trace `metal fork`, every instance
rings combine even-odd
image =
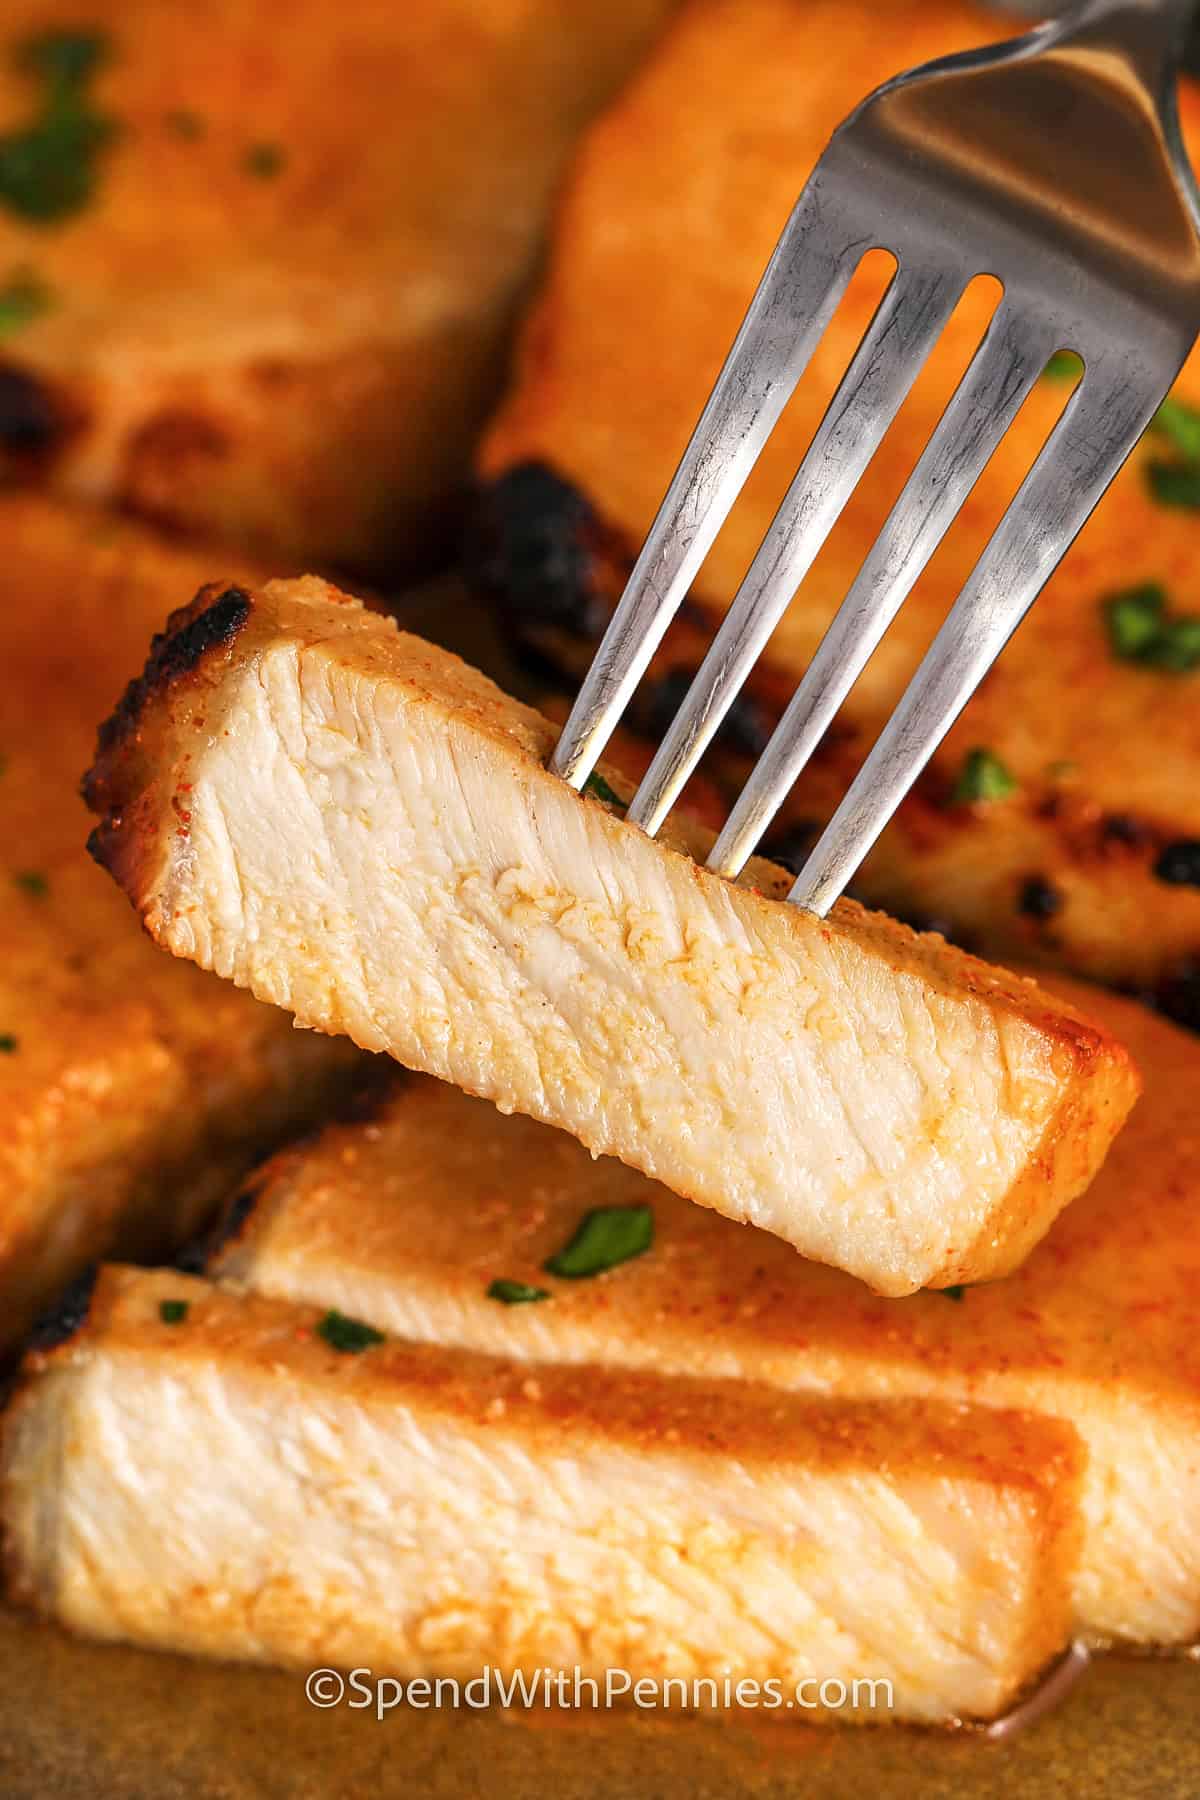
[[[896,271],[717,635],[629,808],[629,818],[654,835],[705,749],[868,464],[968,283],[982,273],[998,278],[1004,293],[979,346],[718,839],[707,866],[734,876],[748,859],[1051,356],[1069,350],[1083,359],[1083,374],[892,716],[797,878],[789,898],[823,916],[833,904],[1044,585],[1159,407],[1200,330],[1200,202],[1179,131],[1175,95],[1176,58],[1195,0],[1092,0],[1008,43],[929,64],[880,87],[839,127],[797,202],[648,536],[562,734],[551,766],[578,789],[591,772],[866,252],[881,247],[896,256]]]

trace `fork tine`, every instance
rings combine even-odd
[[[551,762],[551,769],[579,788],[593,768],[811,357],[869,241],[848,245],[832,241],[819,169],[800,197],[768,265],[645,542],[566,723]]]
[[[823,917],[842,891],[1050,576],[1155,413],[1146,393],[1124,380],[1115,358],[1103,359],[1104,369],[1089,367],[934,640],[900,702],[796,880],[788,898]]]
[[[627,817],[652,835],[658,830],[818,553],[927,358],[966,282],[948,269],[912,276],[901,266],[888,287],[749,570],[681,706],[632,801]]]
[[[977,351],[812,660],[794,696],[732,810],[707,862],[711,871],[734,877],[755,849],[966,498],[1058,344],[1052,326],[1038,327],[1006,298],[993,317]]]

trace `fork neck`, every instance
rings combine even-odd
[[[1167,72],[1174,72],[1189,28],[1198,11],[1198,0],[1080,0],[1051,29],[1054,44],[1076,46],[1101,54],[1116,54],[1131,64],[1153,88]]]

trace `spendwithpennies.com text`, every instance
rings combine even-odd
[[[579,1668],[506,1671],[487,1665],[466,1679],[450,1677],[397,1679],[362,1667],[343,1672],[328,1667],[310,1671],[305,1682],[306,1697],[315,1708],[330,1709],[341,1707],[368,1712],[379,1720],[399,1706],[420,1710],[507,1707],[603,1710],[620,1705],[655,1711],[713,1711],[738,1709],[768,1711],[890,1711],[894,1704],[892,1682],[886,1678],[807,1677],[791,1685],[773,1678],[757,1680],[733,1676],[680,1678],[635,1677],[624,1669],[610,1668],[597,1678]]]

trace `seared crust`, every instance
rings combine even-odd
[[[489,1466],[503,1469],[505,1495],[544,1470],[571,1485],[571,1510],[590,1505],[590,1473],[607,1467],[645,1469],[646,1516],[626,1549],[657,1574],[669,1624],[660,1621],[654,1582],[637,1590],[639,1614],[626,1639],[614,1619],[621,1666],[688,1669],[697,1654],[687,1630],[689,1607],[672,1603],[670,1570],[708,1578],[717,1596],[731,1575],[746,1605],[763,1551],[804,1591],[806,1558],[831,1527],[824,1520],[835,1494],[794,1530],[767,1498],[730,1521],[729,1497],[715,1498],[727,1474],[737,1490],[749,1480],[786,1513],[789,1490],[845,1479],[843,1530],[863,1507],[869,1578],[885,1578],[884,1616],[874,1618],[871,1640],[925,1717],[945,1717],[939,1697],[974,1661],[986,1665],[983,1689],[996,1706],[1061,1647],[1068,1628],[1082,1458],[1071,1427],[1025,1414],[923,1402],[848,1404],[784,1393],[766,1385],[661,1377],[650,1371],[579,1371],[391,1339],[340,1353],[323,1335],[324,1310],[231,1293],[172,1272],[113,1267],[101,1271],[86,1324],[69,1342],[24,1360],[21,1382],[5,1413],[0,1513],[10,1596],[86,1631],[300,1664],[353,1662],[451,1672],[462,1667],[461,1641],[502,1665],[563,1661],[561,1645],[577,1627],[578,1601],[569,1581],[545,1595],[512,1562],[520,1554],[521,1511],[503,1527],[518,1538],[497,1538],[494,1500],[485,1498],[471,1513],[463,1547],[483,1590],[463,1597],[460,1619],[482,1605],[486,1636],[465,1639],[444,1611],[457,1571],[449,1566],[428,1576],[440,1598],[415,1648],[400,1622],[423,1602],[396,1595],[396,1618],[385,1644],[376,1621],[346,1606],[346,1576],[301,1598],[295,1632],[272,1623],[275,1591],[290,1588],[303,1541],[242,1566],[243,1547],[223,1540],[219,1520],[238,1516],[238,1482],[201,1463],[202,1479],[216,1485],[210,1585],[195,1584],[187,1570],[186,1532],[173,1554],[143,1561],[138,1545],[162,1521],[139,1511],[161,1486],[152,1469],[145,1489],[128,1487],[123,1457],[95,1423],[108,1383],[131,1394],[168,1390],[211,1454],[224,1419],[244,1455],[270,1457],[272,1415],[310,1406],[315,1440],[303,1436],[284,1457],[285,1470],[319,1441],[318,1464],[310,1472],[315,1537],[311,1551],[319,1570],[332,1528],[350,1565],[371,1560],[390,1456],[415,1433],[405,1516],[444,1480],[438,1432],[448,1430],[491,1489]],[[996,1635],[959,1616],[935,1587],[914,1644],[914,1619],[888,1602],[886,1581],[914,1579],[907,1565],[916,1541],[949,1553],[940,1578],[991,1610]],[[98,1575],[79,1564],[79,1508],[89,1549],[112,1534],[110,1560]],[[598,1532],[602,1569],[610,1541],[620,1557],[623,1520]],[[747,1652],[789,1666],[790,1647],[766,1643]],[[602,1660],[592,1622],[581,1639],[585,1664]],[[947,1632],[954,1653],[943,1671],[937,1653]],[[115,1521],[127,1511],[133,1543]]]
[[[1094,1637],[1189,1643],[1200,1633],[1200,1534],[1180,1523],[1200,1515],[1200,1236],[1194,1226],[1200,1191],[1200,1044],[1130,1001],[1070,988],[1130,1045],[1146,1075],[1146,1093],[1090,1190],[1065,1211],[1020,1269],[1002,1283],[884,1301],[844,1274],[795,1258],[785,1245],[693,1206],[608,1158],[594,1162],[569,1137],[518,1117],[506,1119],[438,1082],[412,1081],[370,1129],[336,1128],[300,1152],[284,1152],[260,1173],[255,1211],[213,1265],[218,1278],[292,1301],[327,1296],[383,1329],[542,1362],[605,1363],[759,1380],[851,1398],[927,1396],[1043,1411],[1073,1423],[1088,1444],[1085,1550],[1076,1595],[1076,1626]],[[649,1206],[655,1223],[652,1251],[589,1281],[558,1281],[544,1269],[592,1208]],[[552,1297],[537,1305],[504,1306],[488,1296],[497,1278],[545,1288]]]
[[[283,1017],[153,951],[82,850],[89,820],[76,790],[94,719],[109,705],[176,596],[197,586],[209,560],[133,525],[31,496],[0,497],[0,758],[0,841],[5,847],[0,878],[0,1345],[6,1346],[81,1268],[107,1252],[168,1255],[207,1220],[252,1160],[346,1083],[360,1063],[348,1046],[293,1032]],[[169,664],[180,675],[178,644]]]
[[[104,52],[88,81],[88,99],[109,131],[93,164],[87,202],[49,221],[0,199],[0,285],[24,271],[44,302],[5,333],[0,368],[0,480],[47,481],[75,497],[118,504],[173,527],[339,566],[388,568],[438,545],[484,411],[495,391],[517,294],[536,251],[559,169],[577,130],[625,75],[665,12],[669,0],[439,0],[434,4],[296,0],[281,31],[277,11],[260,0],[130,0],[79,14],[58,0],[9,0],[0,27],[0,134],[20,130],[35,116],[40,91],[19,51],[39,31],[97,32]]]
[[[947,0],[694,0],[629,90],[586,139],[568,183],[547,278],[526,325],[515,382],[483,445],[481,464],[521,541],[507,565],[494,528],[482,571],[523,642],[562,668],[562,689],[573,693],[783,221],[834,125],[876,80],[1007,30],[995,14]],[[1102,609],[1107,597],[1146,582],[1163,585],[1171,611],[1194,616],[1200,517],[1194,507],[1162,505],[1152,486],[1154,467],[1177,456],[1168,438],[1149,434],[865,865],[857,891],[911,919],[945,921],[965,943],[999,959],[1064,966],[1099,980],[1158,990],[1174,1016],[1200,1021],[1200,884],[1158,875],[1170,846],[1200,840],[1200,669],[1176,674],[1113,655]],[[993,301],[982,287],[969,289],[861,486],[768,648],[739,717],[750,729],[726,733],[704,764],[724,814],[849,586],[984,329]],[[855,688],[823,749],[797,784],[765,850],[796,855],[840,800],[1070,390],[1052,380],[1039,384]],[[884,275],[878,270],[852,288],[697,581],[692,604],[669,634],[639,694],[640,730],[655,741],[756,550],[827,401],[869,319]],[[975,747],[992,751],[1016,783],[1007,798],[973,804],[955,797],[966,758]],[[1181,120],[1194,157],[1200,156],[1200,87],[1183,84]],[[1200,358],[1192,357],[1176,397],[1194,408],[1200,400]]]
[[[513,781],[512,794],[535,794],[556,735],[547,719],[514,701],[455,657],[411,637],[320,582],[275,583],[236,601],[236,626],[231,637],[229,605],[209,589],[206,607],[222,611],[210,630],[203,595],[154,649],[145,675],[131,688],[118,722],[105,725],[85,792],[103,816],[91,847],[131,898],[153,936],[188,955],[197,954],[185,906],[182,938],[175,942],[175,903],[167,898],[173,865],[188,848],[194,769],[215,734],[236,732],[239,677],[274,645],[297,657],[334,655],[339,667],[371,681],[382,680],[401,701],[444,710],[497,750],[499,778]],[[1052,998],[1029,981],[987,966],[933,936],[919,936],[893,920],[842,901],[829,923],[818,926],[798,910],[779,906],[791,880],[785,870],[756,859],[743,874],[740,901],[764,942],[814,930],[831,946],[841,938],[891,971],[913,973],[947,997],[968,994],[1044,1036],[1050,1046],[1060,1098],[1046,1121],[1039,1149],[995,1213],[950,1254],[932,1279],[939,1286],[1001,1273],[1020,1261],[1060,1204],[1086,1184],[1137,1093],[1137,1075],[1125,1051],[1071,1005]],[[702,858],[712,836],[686,820],[661,834],[664,857]],[[689,859],[687,879],[717,904],[725,886]],[[593,800],[584,801],[597,810],[597,827],[616,838],[635,829]],[[301,1013],[303,1023],[354,1031],[336,1016]]]

